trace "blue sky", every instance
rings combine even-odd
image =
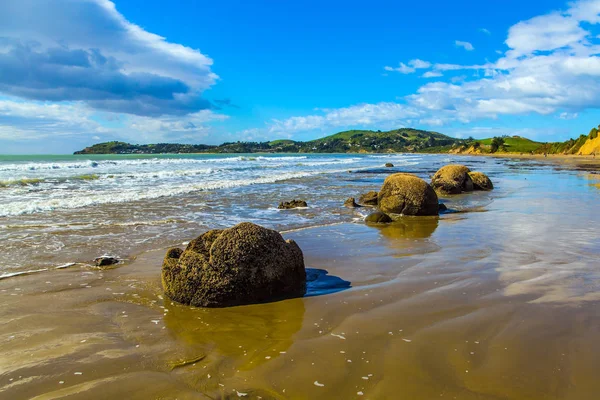
[[[505,1],[500,4],[470,1],[388,2],[328,1],[282,2],[208,1],[68,0],[8,0],[0,3],[0,153],[67,153],[98,142],[118,139],[134,143],[171,142],[214,144],[233,140],[312,139],[350,128],[383,129],[410,127],[433,130],[459,137],[485,137],[518,134],[542,141],[564,140],[586,132],[600,123],[600,0],[565,1]]]

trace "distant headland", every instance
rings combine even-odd
[[[484,139],[469,138],[465,139],[454,138],[437,132],[406,128],[387,131],[357,130],[344,131],[326,137],[310,141],[276,140],[268,142],[229,142],[218,145],[162,143],[137,145],[118,141],[98,143],[77,152],[73,154],[158,154],[199,153],[395,153],[404,152],[427,153],[481,154],[544,154],[589,155],[600,152],[600,139],[598,135],[598,128],[594,128],[586,135],[582,134],[578,139],[570,139],[564,142],[538,142],[519,136],[501,136]]]

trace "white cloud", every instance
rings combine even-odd
[[[104,128],[99,124],[91,119],[92,113],[89,109],[79,104],[68,103],[60,104],[37,102],[25,102],[14,99],[0,99],[0,140],[20,140],[37,139],[50,137],[67,136],[76,134],[104,132]]]
[[[292,117],[285,120],[273,120],[269,128],[270,133],[290,133],[314,130],[321,130],[331,128],[336,128],[346,126],[364,126],[398,124],[402,121],[411,118],[419,118],[419,113],[415,110],[402,104],[391,102],[382,102],[375,104],[362,104],[343,108],[318,110],[322,112],[320,115],[315,115]]]
[[[426,118],[419,120],[419,124],[429,126],[443,126],[445,121],[443,119],[439,118]]]
[[[0,139],[5,144],[25,143],[32,144],[35,140],[57,138],[68,144],[63,150],[93,140],[127,140],[135,143],[163,141],[211,141],[211,123],[225,120],[227,116],[210,110],[215,108],[201,95],[219,79],[211,70],[212,60],[198,50],[171,42],[132,23],[116,10],[114,3],[108,0],[57,0],[42,2],[35,0],[0,0]]]
[[[508,31],[506,43],[509,48],[497,61],[471,65],[426,62],[428,71],[424,72],[423,77],[438,77],[443,72],[448,72],[450,82],[438,81],[424,84],[414,94],[401,98],[398,103],[380,103],[346,107],[338,110],[327,110],[325,114],[291,118],[272,124],[279,130],[292,132],[330,127],[381,127],[386,124],[410,125],[411,123],[446,124],[454,122],[467,123],[481,119],[496,119],[503,115],[553,114],[558,112],[559,118],[572,118],[580,111],[600,108],[600,46],[594,42],[600,20],[600,0],[589,0],[572,3],[567,11],[547,14],[516,23]],[[408,64],[399,63],[406,71],[415,72],[417,64],[409,60]],[[464,71],[473,71],[473,77],[466,77]],[[365,110],[370,110],[366,119]],[[463,73],[455,76],[449,74]]]
[[[562,112],[559,116],[560,119],[569,120],[575,119],[578,117],[578,113],[574,113]]]
[[[455,44],[457,47],[461,47],[468,51],[473,51],[474,49],[473,45],[469,42],[456,40],[455,43]]]
[[[562,47],[569,46],[579,43],[586,37],[587,31],[580,26],[580,21],[572,17],[559,13],[552,13],[552,14],[535,17],[529,20],[520,22],[509,29],[509,33],[506,43],[511,49],[510,56],[517,57],[525,55],[529,55],[535,52],[555,50]]]
[[[479,31],[487,35],[491,35],[491,33],[488,29],[484,28],[480,28]]]
[[[444,75],[441,72],[437,71],[427,71],[421,76],[424,78],[431,78],[440,77]]]
[[[55,0],[51,2],[40,2],[36,0],[3,0],[0,6],[0,93],[38,101],[80,101],[97,110],[115,111],[148,116],[189,114],[211,106],[200,94],[216,82],[217,77],[210,69],[212,60],[197,50],[171,42],[130,22],[116,10],[114,3],[108,0]]]
[[[400,61],[399,66],[400,67],[393,68],[395,67],[386,66],[383,68],[387,71],[395,71],[404,74],[409,74],[414,72],[417,70],[413,67],[411,67],[401,62]]]
[[[430,62],[429,62],[418,59],[413,59],[408,62],[408,65],[401,62],[399,63],[399,67],[393,68],[395,67],[386,66],[383,68],[387,71],[395,71],[403,74],[407,74],[414,73],[418,69],[426,69],[432,66]]]
[[[228,119],[226,115],[214,113],[210,110],[203,110],[184,116],[171,116],[151,117],[131,115],[123,115],[96,111],[79,102],[61,103],[30,101],[24,101],[13,98],[0,99],[0,140],[11,141],[26,141],[55,138],[89,138],[97,141],[101,137],[117,138],[137,143],[165,141],[188,141],[200,137],[205,138],[212,131],[207,124],[216,121],[222,121]],[[102,124],[101,120],[117,123],[115,127],[110,128]]]
[[[418,59],[414,59],[410,61],[409,60],[409,65],[410,65],[416,69],[425,69],[430,67],[432,63]]]

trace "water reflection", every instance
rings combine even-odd
[[[197,354],[201,353],[206,354],[216,352],[220,356],[227,358],[232,357],[239,362],[238,369],[250,369],[277,357],[288,349],[293,342],[293,336],[301,329],[305,311],[304,301],[300,298],[270,303],[217,309],[211,308],[196,308],[178,305],[170,307],[164,318],[165,326],[181,345],[194,348]]]
[[[439,217],[404,217],[387,225],[379,225],[378,227],[382,235],[389,239],[422,239],[430,237],[438,227],[439,221]]]
[[[596,188],[596,189],[600,189],[600,174],[596,173],[590,173],[585,175],[585,178],[589,181],[589,185]]]
[[[385,246],[393,250],[393,257],[402,257],[420,254],[424,254],[438,251],[440,248],[437,244],[429,239],[438,227],[439,222],[439,217],[403,217],[389,224],[366,225],[378,230],[380,234],[384,239]]]

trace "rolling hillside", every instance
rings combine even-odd
[[[588,134],[562,142],[541,143],[519,136],[506,136],[483,139],[458,139],[436,132],[407,128],[403,128],[387,131],[357,130],[344,131],[329,136],[305,142],[284,139],[267,142],[230,142],[219,145],[187,144],[174,144],[166,143],[138,145],[115,141],[96,144],[74,153],[78,154],[150,154],[173,153],[387,153],[410,152],[433,153],[474,154],[502,153],[527,154],[556,154],[587,155],[600,153],[600,138],[597,128],[593,128]]]
[[[217,146],[205,145],[175,144],[159,144],[137,145],[121,142],[108,142],[96,144],[75,153],[76,154],[148,154],[171,153],[249,153],[260,152],[323,153],[371,153],[427,151],[433,149],[442,149],[449,150],[451,146],[461,143],[460,140],[435,132],[406,128],[384,132],[364,130],[354,130],[341,132],[322,138],[306,142],[287,140],[277,140],[269,142],[237,142],[225,143]]]

